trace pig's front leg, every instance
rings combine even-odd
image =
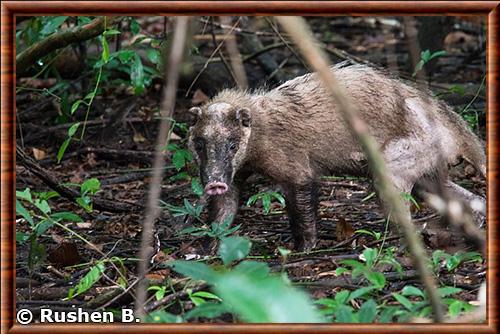
[[[232,222],[233,221],[238,210],[239,204],[239,185],[231,185],[226,193],[222,195],[210,196],[209,201],[209,222],[216,222],[220,224],[224,222],[228,219]]]
[[[316,246],[317,240],[316,220],[317,208],[317,185],[312,181],[305,185],[293,185],[285,187],[286,203],[294,245],[297,250],[311,250]]]

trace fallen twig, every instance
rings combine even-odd
[[[60,195],[73,201],[80,196],[79,192],[63,185],[53,176],[36,162],[25,154],[17,145],[16,148],[16,155],[19,163],[26,167],[28,170],[39,178],[49,187],[59,193]],[[142,209],[142,205],[135,203],[124,203],[108,200],[94,196],[92,200],[95,208],[99,210],[114,212],[136,212]]]

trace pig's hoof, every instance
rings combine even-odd
[[[306,252],[308,252],[312,250],[316,247],[317,241],[318,240],[303,240],[300,242],[296,242],[296,247],[295,247],[297,251]]]

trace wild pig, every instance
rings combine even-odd
[[[196,123],[191,127],[188,143],[199,166],[201,180],[210,199],[210,220],[219,222],[237,213],[240,187],[249,174],[256,172],[266,176],[283,187],[293,237],[296,249],[312,249],[317,243],[316,228],[317,188],[315,180],[322,175],[335,174],[368,175],[369,171],[364,153],[342,119],[316,75],[312,73],[295,78],[270,91],[251,92],[235,90],[225,90],[200,107],[190,108]],[[457,164],[463,157],[485,176],[486,171],[484,147],[462,119],[444,103],[434,98],[430,94],[372,68],[360,65],[340,66],[331,67],[333,72],[357,107],[379,145],[395,186],[402,192],[410,193],[414,187],[439,175],[445,175],[449,165]],[[446,175],[445,186],[454,195],[469,200],[479,197],[449,180]]]

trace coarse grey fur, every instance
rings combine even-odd
[[[362,149],[347,127],[316,74],[312,73],[295,78],[270,91],[245,92],[236,90],[225,90],[203,105],[189,110],[196,116],[196,122],[190,131],[189,145],[200,167],[202,183],[219,182],[229,185],[229,190],[222,195],[211,196],[210,220],[221,221],[236,214],[240,187],[248,175],[255,172],[265,175],[283,187],[296,249],[310,249],[316,245],[316,179],[322,175],[337,174],[369,175],[366,159]],[[402,192],[410,193],[414,187],[445,174],[445,185],[463,199],[480,198],[447,179],[447,166],[457,164],[463,158],[470,162],[481,174],[486,175],[486,160],[483,146],[464,121],[444,103],[434,98],[430,94],[380,71],[363,65],[342,66],[332,66],[332,71],[358,109],[370,132],[379,145],[394,184]]]

